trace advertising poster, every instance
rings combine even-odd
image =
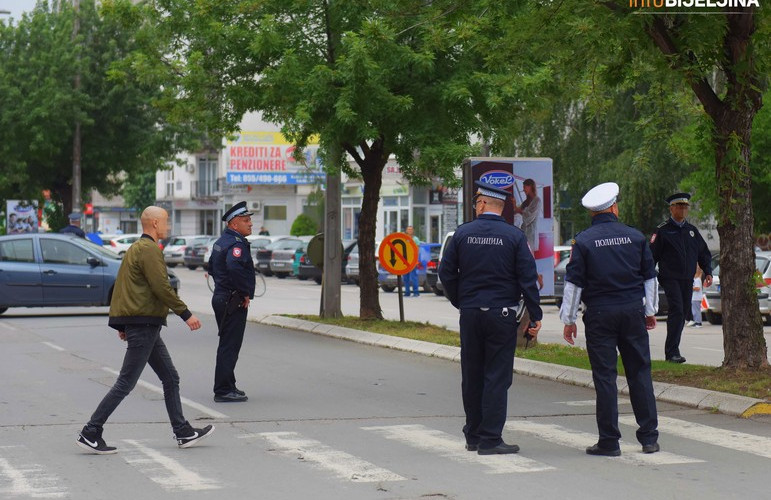
[[[7,200],[6,219],[6,234],[14,234],[38,232],[38,222],[37,201],[11,200]]]
[[[325,178],[318,152],[318,144],[311,144],[304,148],[302,161],[296,161],[294,157],[295,147],[279,132],[243,132],[232,140],[227,141],[226,154],[227,169],[226,182],[230,184],[279,185],[314,184],[323,182]]]
[[[463,178],[464,200],[471,200],[475,191],[474,182],[479,180],[508,191],[512,195],[502,215],[508,222],[520,228],[526,235],[531,252],[535,258],[538,271],[541,296],[552,296],[554,292],[554,283],[553,198],[554,189],[552,171],[552,160],[548,158],[505,158],[481,157],[465,159],[463,165]],[[475,217],[472,203],[464,203],[464,221],[470,221]]]

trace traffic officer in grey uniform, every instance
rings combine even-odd
[[[582,319],[586,329],[586,342],[596,394],[596,417],[599,433],[599,442],[585,450],[589,455],[620,456],[617,397],[617,350],[621,354],[638,429],[636,435],[644,453],[659,452],[656,403],[653,391],[648,330],[655,328],[658,297],[653,258],[644,235],[639,231],[618,221],[618,184],[610,182],[599,185],[587,192],[581,202],[592,213],[592,226],[576,235],[567,267],[563,300],[560,317],[564,324],[563,337],[572,346],[577,333],[576,321],[581,300],[587,306]]]
[[[444,252],[439,270],[439,275],[447,297],[460,312],[462,395],[466,421],[463,430],[466,440],[466,449],[484,455],[517,453],[518,445],[505,443],[501,437],[507,413],[507,392],[512,382],[513,362],[517,336],[517,306],[522,295],[532,321],[528,333],[535,337],[541,326],[542,313],[539,303],[536,266],[524,233],[501,217],[509,192],[477,180],[477,190],[473,201],[477,219],[459,226]]]
[[[222,219],[227,225],[220,238],[215,242],[208,264],[208,269],[215,282],[212,304],[219,331],[219,342],[216,361],[214,388],[214,402],[242,402],[248,399],[245,393],[236,387],[235,368],[243,340],[248,308],[255,291],[255,272],[249,244],[245,237],[251,234],[252,223],[251,214],[246,207],[245,201],[233,205],[224,215]]]
[[[683,328],[686,321],[686,315],[690,307],[697,261],[704,273],[704,287],[709,287],[712,283],[711,254],[697,228],[685,220],[690,206],[690,193],[676,193],[666,199],[669,205],[671,218],[659,225],[650,240],[650,247],[655,261],[658,265],[658,280],[666,295],[668,303],[667,334],[665,345],[665,357],[669,362],[682,363],[687,360],[681,355],[679,347]]]

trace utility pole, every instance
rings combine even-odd
[[[81,126],[79,119],[76,119],[74,131],[73,144],[72,194],[72,212],[81,213]],[[77,43],[77,39],[79,32],[80,23],[79,16],[79,0],[72,0],[74,15],[74,19],[72,39],[74,43]],[[80,56],[79,53],[77,58],[78,62],[74,79],[74,90],[76,94],[79,93],[81,86],[81,76],[79,64]]]
[[[322,273],[322,305],[321,316],[325,318],[342,317],[341,304],[341,271],[342,261],[341,224],[340,220],[341,204],[340,190],[341,178],[339,167],[339,159],[342,152],[339,145],[333,145],[334,151],[330,151],[333,173],[327,172],[326,177],[324,234],[324,264]]]

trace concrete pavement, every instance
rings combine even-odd
[[[292,329],[311,332],[317,334],[365,344],[390,348],[460,362],[460,348],[416,340],[363,331],[270,314],[263,315],[257,314],[249,317],[250,321]],[[654,392],[657,400],[746,418],[757,415],[771,415],[771,403],[763,400],[709,390],[658,382],[654,382]],[[518,358],[514,362],[514,372],[523,375],[551,380],[584,387],[593,387],[591,371],[582,369]],[[629,395],[625,377],[619,376],[617,382],[619,393]]]

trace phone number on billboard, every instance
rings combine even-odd
[[[227,184],[271,184],[275,185],[286,184],[313,184],[324,181],[325,177],[324,173],[313,173],[309,174],[299,173],[275,174],[259,173],[261,174],[228,172],[226,180]]]

